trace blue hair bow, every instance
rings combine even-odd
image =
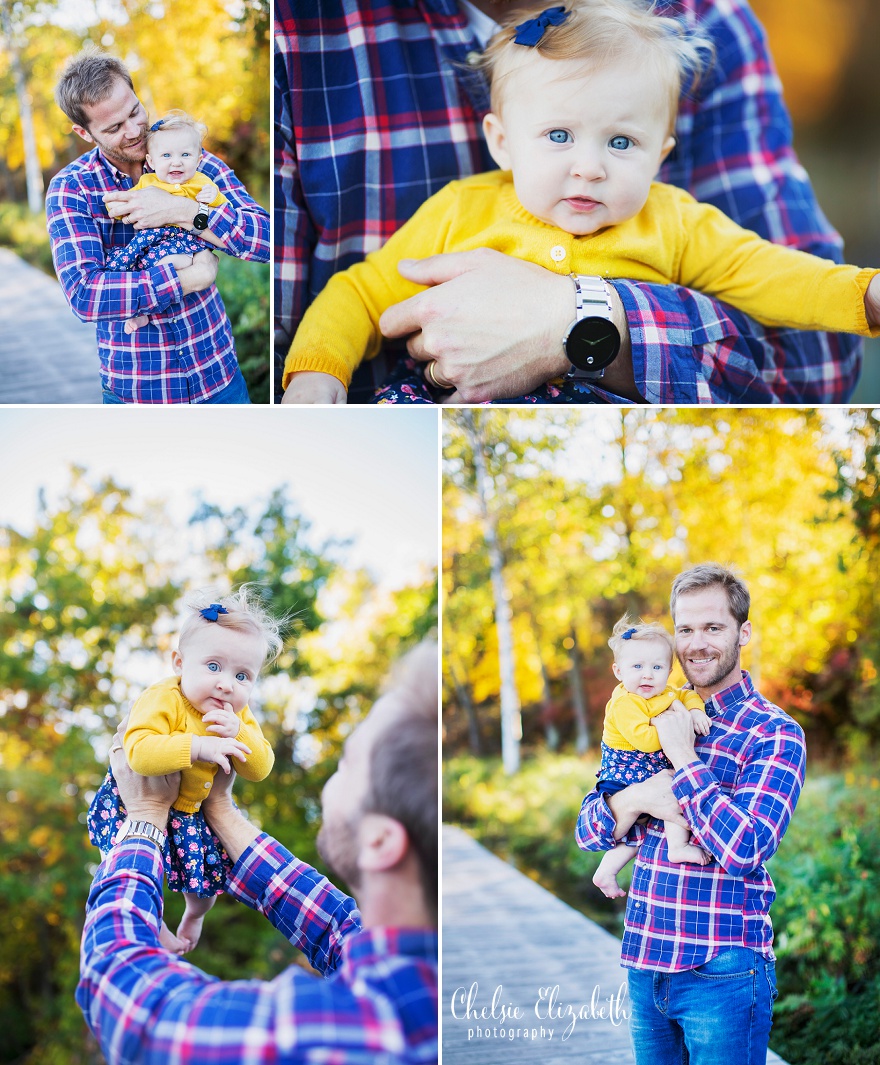
[[[200,615],[208,621],[217,622],[220,614],[228,614],[228,610],[220,604],[214,603],[208,607],[204,608],[199,611]]]
[[[637,629],[634,627],[625,631],[622,635],[622,639],[627,640],[631,639],[633,635],[637,632]]]
[[[154,132],[160,129],[164,124],[166,120],[162,119],[154,123],[150,128],[150,132]]]
[[[545,29],[552,25],[561,25],[568,17],[569,13],[562,5],[547,9],[535,18],[527,20],[516,27],[516,33],[513,39],[516,44],[533,47],[539,43],[543,36]]]

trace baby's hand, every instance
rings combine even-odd
[[[329,374],[312,371],[300,371],[293,375],[282,400],[282,404],[345,404],[347,400],[347,390],[340,380]]]
[[[231,704],[225,703],[223,709],[214,709],[203,715],[203,720],[208,726],[207,731],[224,738],[236,739],[241,727],[241,721],[232,709]]]
[[[880,326],[880,274],[875,274],[868,286],[864,300],[867,319],[870,326],[875,327]]]
[[[235,757],[242,761],[252,752],[242,742],[232,739],[210,736],[192,736],[191,756],[192,762],[199,761],[209,762],[220,766],[228,775],[232,768],[229,761],[229,757]]]
[[[197,201],[204,204],[210,204],[219,194],[219,188],[215,183],[211,182],[200,189],[196,196]]]
[[[708,736],[711,730],[711,721],[704,711],[700,710],[692,710],[690,713],[695,734]]]

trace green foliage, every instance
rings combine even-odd
[[[42,214],[32,214],[24,204],[0,203],[0,246],[9,248],[27,262],[53,277],[54,273],[51,252],[45,218]]]
[[[217,282],[232,328],[239,365],[247,383],[251,401],[255,403],[269,403],[269,375],[270,353],[269,330],[269,290],[270,266],[266,263],[253,263],[220,254]]]

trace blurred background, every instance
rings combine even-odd
[[[0,411],[0,454],[19,456],[0,497],[0,1060],[21,1065],[98,1065],[103,1061],[74,1001],[85,900],[100,854],[89,842],[84,815],[105,771],[111,735],[128,705],[146,686],[169,675],[186,590],[261,582],[270,612],[293,615],[283,654],[260,679],[251,703],[277,756],[272,774],[258,785],[238,780],[235,798],[259,824],[306,861],[315,863],[321,787],[334,769],[345,737],[370,707],[393,660],[437,628],[437,422],[414,411],[390,419],[356,411],[304,411],[280,430],[261,410],[205,408],[198,418],[179,418],[176,411],[133,408],[123,420],[61,409]],[[201,969],[224,978],[272,977],[300,956],[264,919],[222,895],[206,921],[200,945],[188,958]],[[179,897],[165,891],[166,920],[174,929],[182,912]]]
[[[711,560],[734,565],[750,586],[754,635],[742,658],[761,692],[799,720],[808,739],[808,778],[790,829],[768,866],[779,894],[772,910],[780,989],[770,1046],[792,1065],[876,1065],[880,1060],[880,774],[877,757],[880,734],[880,601],[875,593],[880,565],[880,410],[610,410],[592,409],[569,413],[469,410],[444,413],[443,486],[444,817],[620,937],[625,900],[607,900],[590,882],[601,855],[579,851],[572,834],[582,799],[595,785],[605,705],[615,685],[607,639],[623,612],[670,625],[667,602],[673,576],[691,564]]]
[[[128,67],[140,98],[153,118],[171,107],[182,108],[208,125],[204,147],[229,164],[257,202],[269,207],[269,0],[0,0],[0,244],[54,278],[42,197],[52,175],[90,147],[70,131],[70,123],[54,103],[53,89],[64,63],[89,41],[122,59]],[[221,254],[218,284],[232,324],[239,359],[253,402],[268,402],[268,304],[269,264],[249,263]],[[53,402],[58,397],[36,394],[33,402]]]

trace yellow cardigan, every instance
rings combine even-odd
[[[669,708],[675,699],[679,699],[689,710],[704,710],[704,702],[696,692],[688,688],[677,689],[668,685],[663,692],[648,699],[628,691],[621,682],[614,690],[606,708],[602,741],[606,746],[618,750],[649,752],[659,751],[661,747],[656,729],[649,721]]]
[[[197,171],[189,181],[181,183],[171,183],[160,180],[155,173],[144,173],[134,187],[133,191],[149,187],[155,187],[172,194],[195,200],[199,192],[207,185],[213,183],[207,176]],[[215,207],[228,202],[227,197],[218,191],[217,196],[205,206]]]
[[[587,236],[574,236],[534,218],[517,201],[510,172],[494,171],[451,183],[427,201],[381,248],[345,271],[334,275],[306,312],[286,359],[283,384],[286,389],[292,372],[307,370],[332,374],[347,386],[358,363],[377,354],[382,340],[377,321],[386,308],[424,289],[397,274],[400,259],[488,247],[563,274],[576,273],[657,283],[676,283],[721,298],[768,325],[811,330],[843,331],[877,336],[880,330],[868,327],[863,299],[874,270],[843,266],[767,241],[741,228],[715,207],[697,202],[688,193],[669,185],[653,183],[645,208],[634,218]]]
[[[188,814],[198,811],[209,790],[219,767],[212,763],[191,761],[191,736],[212,736],[203,722],[202,716],[182,694],[179,677],[173,676],[151,686],[134,703],[123,743],[130,766],[137,772],[146,776],[181,772],[180,792],[173,808]],[[256,782],[267,777],[274,763],[274,754],[249,708],[245,706],[239,713],[241,727],[237,738],[253,752],[245,760],[231,759],[236,773],[248,780]]]

